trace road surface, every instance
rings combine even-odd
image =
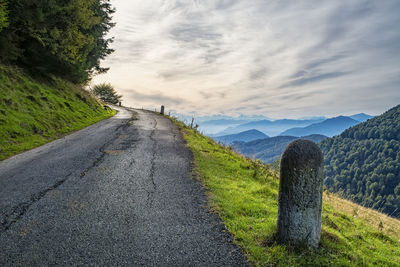
[[[192,266],[244,266],[248,265],[240,249],[232,243],[232,238],[218,217],[207,210],[207,199],[201,186],[193,176],[191,170],[192,155],[185,146],[177,127],[166,118],[147,111],[120,109],[116,116],[98,123],[66,137],[0,162],[0,266],[31,265],[57,265]]]

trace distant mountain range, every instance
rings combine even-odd
[[[266,163],[270,163],[276,160],[283,152],[286,146],[295,139],[302,138],[318,143],[327,138],[340,134],[345,130],[360,123],[368,120],[374,117],[363,113],[348,116],[340,116],[327,119],[323,117],[314,117],[296,120],[290,119],[274,120],[276,121],[266,120],[261,120],[248,122],[228,127],[223,131],[213,136],[214,140],[227,145],[233,144],[235,150],[247,156],[260,159]],[[227,119],[208,121],[205,125],[217,125],[230,124],[235,123],[231,120]],[[279,134],[278,136],[268,138],[269,132],[271,136]],[[235,121],[239,124],[239,119]]]
[[[222,131],[227,128],[253,121],[265,120],[266,118],[267,120],[271,119],[262,115],[249,115],[251,116],[241,114],[241,115],[234,117],[220,114],[208,116],[200,116],[196,114],[182,114],[175,111],[171,109],[171,115],[175,117],[179,120],[184,122],[187,124],[191,122],[192,118],[194,119],[194,123],[199,125],[199,131],[205,134],[210,136]]]
[[[220,132],[229,127],[233,127],[242,124],[248,123],[249,121],[250,120],[238,119],[232,119],[225,118],[221,119],[218,119],[206,121],[199,123],[199,131],[206,133],[210,135]]]
[[[321,122],[326,118],[314,118],[316,119],[304,120],[284,119],[272,121],[270,120],[264,120],[254,121],[227,128],[227,129],[214,135],[219,136],[239,133],[248,130],[255,129],[264,133],[269,136],[275,136],[284,131],[291,128],[296,127],[302,127],[307,126],[311,124]]]
[[[321,122],[312,124],[305,127],[298,127],[289,129],[285,131],[280,134],[282,136],[305,136],[313,134],[319,134],[331,137],[339,134],[345,130],[351,127],[360,123],[361,122],[350,117],[340,116],[338,117],[332,118],[325,120]]]
[[[250,130],[235,134],[216,137],[213,139],[223,144],[228,145],[236,141],[240,141],[247,142],[255,140],[260,139],[268,138],[268,136],[257,130],[253,129],[251,130]]]
[[[294,140],[299,139],[299,137],[291,136],[278,136],[264,139],[256,140],[249,142],[233,142],[234,150],[242,154],[252,158],[256,158],[261,160],[266,163],[271,163],[278,159],[283,152],[287,145]],[[314,141],[312,142],[318,143],[328,137],[321,135],[308,135],[300,138]]]
[[[172,112],[172,115],[189,124],[194,117],[194,123],[199,125],[199,131],[211,137],[230,135],[250,130],[255,129],[269,136],[285,135],[298,136],[313,134],[323,134],[328,136],[332,136],[339,133],[348,127],[352,126],[354,124],[344,124],[344,126],[340,126],[340,121],[335,127],[340,130],[330,132],[305,132],[293,134],[285,131],[294,128],[303,128],[314,124],[321,123],[328,119],[325,117],[319,117],[315,116],[305,117],[298,119],[285,119],[273,120],[261,115],[254,115],[250,116],[242,115],[235,117],[223,115],[203,116],[198,116],[194,115],[192,116],[180,114]],[[358,122],[363,122],[374,117],[364,113],[360,113],[355,115],[337,117],[335,118],[345,117],[352,119]]]

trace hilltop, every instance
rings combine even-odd
[[[336,137],[327,139],[319,144],[325,156],[325,170],[326,178],[325,183],[329,190],[336,192],[343,196],[364,206],[374,208],[396,217],[400,217],[400,105],[391,109],[383,114],[351,128]]]
[[[373,118],[373,116],[363,113],[357,113],[359,114],[355,114],[350,116],[349,117],[360,122],[364,122],[372,118]]]

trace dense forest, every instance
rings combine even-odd
[[[319,144],[325,155],[325,173],[326,177],[325,184],[331,191],[336,192],[349,199],[364,206],[373,208],[395,217],[400,218],[400,105],[391,109],[385,113],[347,130],[338,136],[324,140]]]
[[[72,82],[81,84],[89,81],[93,74],[104,72],[108,70],[100,66],[100,60],[103,59],[113,51],[108,45],[112,42],[112,38],[106,38],[107,33],[113,25],[111,16],[114,11],[108,0],[73,0],[69,1],[51,0],[0,0],[0,61],[4,64],[15,64],[42,76],[56,75]]]

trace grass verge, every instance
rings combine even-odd
[[[0,161],[21,152],[34,148],[92,124],[115,114],[113,110],[106,108],[86,91],[76,85],[55,77],[50,80],[43,81],[39,81],[33,78],[21,70],[15,67],[0,65]]]
[[[241,247],[251,263],[256,266],[351,266],[400,266],[400,221],[342,199],[331,193],[325,192],[323,204],[321,245],[316,251],[306,247],[298,249],[279,244],[273,240],[276,229],[279,178],[274,178],[273,172],[268,165],[240,156],[228,148],[219,145],[211,139],[204,136],[180,122],[174,120],[181,130],[193,154],[197,173],[208,192],[211,209],[218,213],[229,231],[233,234],[235,242]]]

